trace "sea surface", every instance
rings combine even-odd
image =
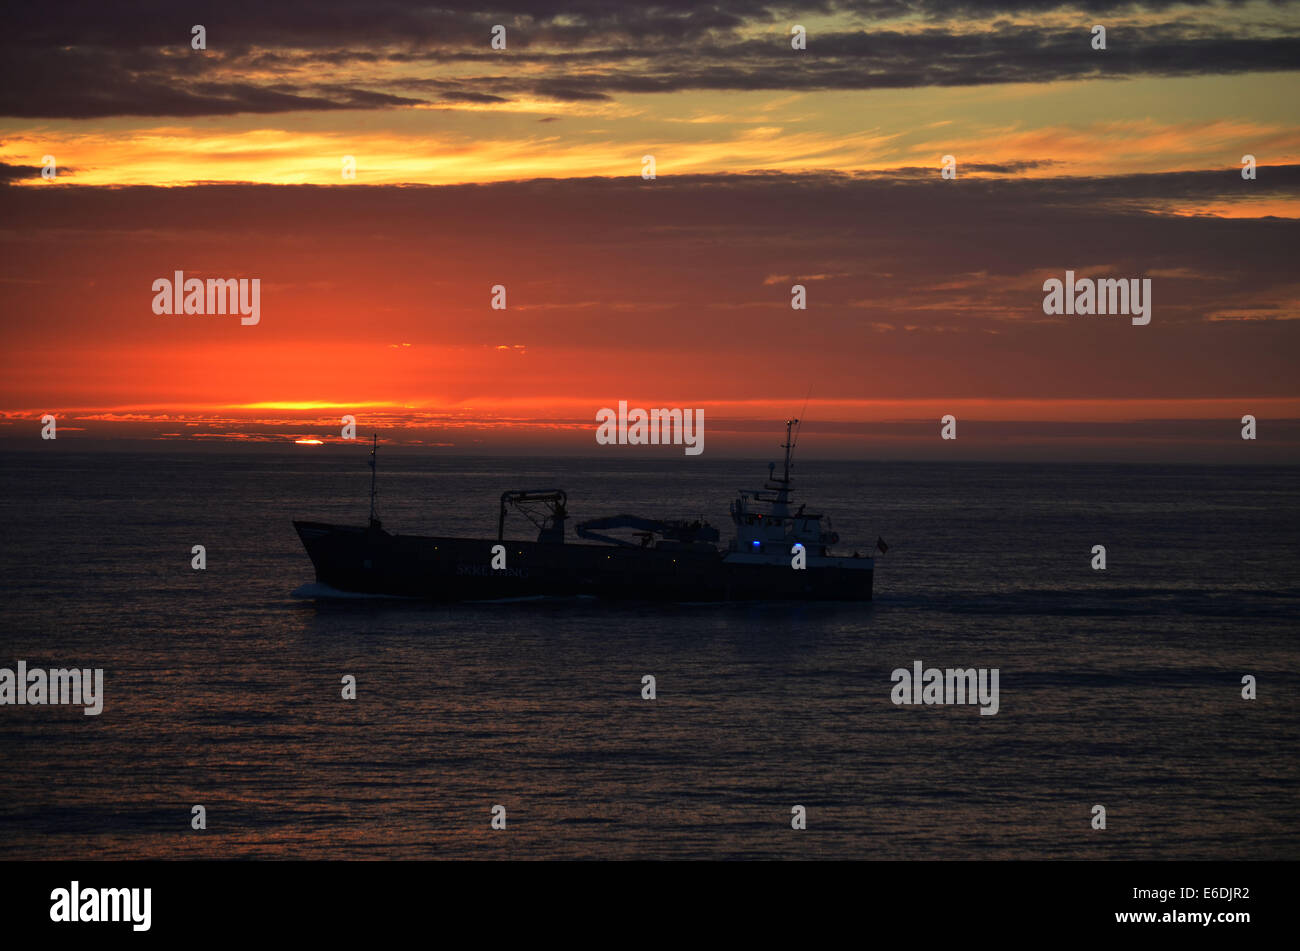
[[[1300,469],[1260,467],[799,462],[795,498],[830,514],[846,545],[866,551],[883,537],[872,604],[658,604],[571,599],[442,606],[392,599],[314,599],[313,572],[290,524],[293,517],[365,523],[370,473],[357,447],[281,447],[223,452],[82,452],[52,447],[0,457],[0,666],[104,668],[104,713],[90,718],[74,707],[0,706],[0,858],[823,859],[1300,859]],[[623,512],[708,519],[728,534],[727,505],[738,488],[759,488],[767,463],[712,459],[492,459],[393,451],[381,457],[379,513],[390,531],[495,537],[498,496],[507,488],[567,488],[573,520]],[[924,666],[998,668],[1000,712],[984,717],[977,706],[894,705],[890,672]],[[206,546],[207,570],[191,569],[192,545]],[[657,700],[641,699],[643,675],[657,678]],[[1242,699],[1242,676],[1256,677],[1258,699]],[[193,805],[206,807],[207,829],[191,829]],[[806,807],[807,830],[791,829],[793,806]],[[1106,546],[1107,569],[1090,568],[1096,544]],[[506,830],[489,827],[496,804],[506,807]],[[341,698],[345,674],[356,676],[357,699]],[[1091,828],[1095,804],[1106,807],[1106,829]],[[517,518],[506,535],[529,537]]]

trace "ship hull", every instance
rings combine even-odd
[[[644,548],[589,544],[563,544],[390,534],[379,529],[297,521],[293,523],[315,568],[319,583],[347,592],[414,597],[436,601],[492,600],[546,596],[588,596],[624,600],[703,602],[747,600],[825,600],[866,601],[872,598],[873,558],[809,558],[806,569],[793,569],[787,559],[724,552],[711,548]],[[504,543],[507,568],[492,569],[492,547]]]

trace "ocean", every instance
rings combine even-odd
[[[0,666],[104,668],[104,710],[98,717],[69,706],[0,706],[0,858],[604,859],[1300,859],[1299,469],[1267,467],[797,461],[795,499],[830,515],[846,546],[868,551],[883,537],[871,604],[662,604],[563,599],[497,604],[432,605],[397,599],[311,599],[313,570],[290,524],[293,517],[364,524],[371,476],[359,447],[271,447],[199,452],[80,452],[60,446],[7,452],[0,463]],[[483,458],[381,450],[378,513],[392,532],[495,537],[498,496],[506,489],[565,487],[573,520],[619,513],[706,518],[728,535],[727,505],[737,489],[760,487],[768,461],[635,457],[627,450],[592,459]],[[972,705],[895,705],[891,671],[927,666],[999,669],[999,712],[989,717]],[[192,546],[205,545],[207,569],[191,569]],[[1092,570],[1093,545],[1105,545],[1107,568]],[[356,677],[356,700],[342,699],[342,677]],[[645,674],[656,678],[657,699],[641,699]],[[791,829],[793,807],[805,807],[807,829]],[[191,828],[192,806],[206,809],[206,829]],[[1256,678],[1257,699],[1242,699],[1244,675]],[[491,828],[493,806],[505,806],[506,829]],[[1093,828],[1093,806],[1105,806],[1106,828]],[[529,538],[516,518],[506,535]]]

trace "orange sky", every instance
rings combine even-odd
[[[808,405],[811,418],[845,426],[838,443],[913,436],[871,427],[942,416],[1029,423],[1297,419],[1295,372],[1300,285],[1294,276],[1300,155],[1296,73],[1268,64],[1274,48],[1298,31],[1293,14],[1267,4],[1131,10],[1111,18],[1112,58],[1091,50],[1068,8],[1021,13],[1013,2],[1000,26],[950,15],[865,22],[846,4],[831,3],[812,21],[806,58],[792,61],[784,21],[739,13],[732,27],[709,27],[710,54],[653,35],[678,13],[623,26],[576,23],[561,11],[511,21],[512,46],[493,59],[479,49],[477,17],[426,45],[403,43],[399,23],[353,32],[286,18],[209,24],[209,50],[195,52],[153,23],[137,33],[87,7],[83,37],[49,52],[69,74],[105,75],[101,90],[41,75],[0,121],[0,244],[5,346],[0,357],[0,438],[23,438],[43,412],[67,417],[66,437],[328,436],[329,420],[348,411],[415,443],[460,445],[585,428],[597,408],[618,403],[704,407],[715,421],[778,421]],[[1071,270],[1082,276],[1152,279],[1154,321],[1044,316],[1042,282]],[[152,313],[152,282],[180,270],[190,277],[260,280],[262,320]],[[1202,65],[1150,71],[1130,54],[1139,47],[1201,50]],[[14,57],[34,56],[47,34],[34,23],[15,26]],[[1014,74],[994,48],[1029,49],[1032,37],[1051,54],[1026,56]],[[987,48],[990,58],[924,58],[922,50]],[[854,75],[862,42],[875,51],[875,72]],[[1228,36],[1266,51],[1237,64]],[[957,179],[939,177],[941,155],[956,155]],[[790,309],[794,283],[807,288],[807,310]],[[1240,176],[1245,153],[1257,156],[1258,178]],[[488,306],[496,284],[506,286],[506,309]],[[655,155],[657,178],[641,178],[645,154]],[[1160,439],[1160,424],[1140,424],[1142,440]],[[1041,427],[1023,438],[1055,445]],[[40,176],[49,155],[59,174]]]

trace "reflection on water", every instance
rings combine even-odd
[[[891,543],[876,572],[877,601],[866,605],[650,605],[571,600],[438,607],[394,599],[313,600],[291,595],[313,578],[289,523],[293,517],[364,521],[369,477],[356,455],[95,455],[14,453],[0,466],[4,627],[0,664],[105,667],[105,713],[91,718],[72,708],[0,707],[0,857],[373,857],[1298,858],[1296,576],[1295,470],[806,463],[798,470],[800,497],[829,512],[846,541]],[[575,519],[626,511],[653,517],[702,515],[721,525],[733,490],[757,486],[766,466],[713,462],[426,460],[392,455],[381,474],[381,514],[390,530],[492,536],[502,489],[557,484],[568,489]],[[919,659],[928,665],[999,667],[1002,709],[991,718],[972,707],[894,707],[890,671]],[[1092,544],[1107,544],[1108,571],[1088,569]],[[1259,677],[1260,699],[1240,700],[1241,674]],[[1092,804],[1107,805],[1108,831],[1090,830]],[[789,829],[792,805],[808,807],[808,831]],[[207,571],[190,570],[191,545],[207,546]],[[206,806],[208,830],[190,830],[190,807]],[[489,829],[490,808],[507,807],[507,831]],[[656,676],[658,700],[641,700],[641,677]],[[341,677],[355,674],[359,699],[343,701]]]

